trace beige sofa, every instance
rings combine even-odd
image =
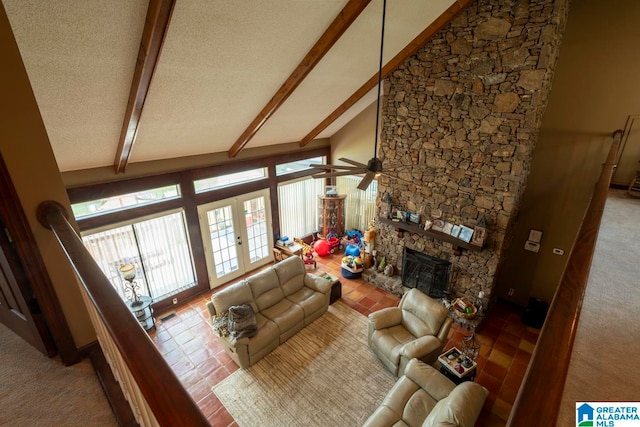
[[[212,295],[211,300],[206,303],[213,322],[218,313],[226,313],[233,305],[250,304],[255,313],[257,333],[251,337],[234,338],[230,336],[219,336],[218,338],[231,358],[243,369],[252,365],[328,310],[331,288],[331,282],[323,278],[307,273],[302,259],[298,257],[290,257],[267,269]]]
[[[447,310],[439,301],[428,296],[419,290],[414,288],[405,293],[397,307],[389,307],[369,314],[368,342],[371,349],[386,368],[397,377],[402,376],[406,365],[411,359],[416,358],[430,364],[436,361],[446,342],[452,322]]]
[[[444,426],[473,427],[481,411],[489,391],[475,382],[466,381],[457,386],[434,368],[416,359],[412,359],[407,365],[403,375],[398,379],[381,404],[365,423],[363,427],[379,427],[398,426],[421,427]]]

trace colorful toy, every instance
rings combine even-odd
[[[305,252],[303,259],[305,266],[308,265],[313,265],[314,269],[317,268],[317,265],[313,255],[313,251],[309,250]]]
[[[360,255],[360,246],[358,245],[347,245],[345,251],[345,255],[358,256]]]
[[[363,270],[363,264],[362,259],[358,256],[352,256],[348,255],[343,257],[341,263],[342,269],[342,273],[343,277],[348,278],[359,278]]]
[[[313,247],[315,251],[318,256],[323,257],[327,256],[331,253],[332,249],[326,239],[319,239],[314,243]]]
[[[326,240],[329,246],[329,251],[332,255],[335,251],[335,248],[339,248],[341,251],[343,248],[343,246],[340,240],[335,234],[331,233],[329,233],[326,238],[325,240]]]

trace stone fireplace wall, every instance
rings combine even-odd
[[[401,238],[393,226],[379,224],[375,245],[379,257],[383,255],[398,271],[401,267],[404,246],[452,261],[452,295],[476,297],[481,289],[486,293],[485,302],[491,296],[496,275],[527,178],[532,154],[548,98],[569,7],[568,0],[480,0],[472,4],[385,80],[382,112],[383,122],[378,152],[385,169],[410,182],[380,176],[378,203],[387,191],[393,202],[428,219],[433,209],[439,209],[445,221],[474,227],[483,216],[486,221],[488,236],[483,251],[464,250],[456,256],[452,245],[425,236],[405,232]]]

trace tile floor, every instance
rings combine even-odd
[[[235,421],[212,392],[210,388],[238,369],[237,365],[227,356],[213,334],[205,304],[209,298],[209,294],[196,299],[172,312],[157,313],[157,329],[151,336],[157,347],[213,426],[236,426]],[[505,426],[508,417],[537,339],[539,331],[520,323],[521,309],[499,301],[490,311],[480,331],[476,334],[481,344],[476,380],[491,392],[476,425],[483,427]],[[339,277],[342,283],[342,301],[364,315],[385,307],[396,306],[400,299],[359,279],[352,280],[342,278],[340,272],[340,262],[342,255],[335,254],[325,258],[317,258],[318,264],[317,271],[329,272]],[[469,332],[453,324],[446,349],[454,346],[461,348],[462,340]]]

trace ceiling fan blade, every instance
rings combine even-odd
[[[365,168],[368,166],[364,164],[359,162],[344,158],[339,158],[339,160],[352,165],[360,167]]]
[[[360,167],[352,166],[340,165],[336,165],[314,164],[310,164],[309,166],[313,168],[320,169],[327,169],[329,170],[333,169],[354,170],[359,170],[363,168],[364,166]]]
[[[367,171],[364,177],[361,181],[357,187],[358,189],[362,190],[366,190],[375,177],[376,173],[371,171]]]
[[[327,178],[340,176],[344,176],[357,174],[366,172],[363,170],[358,170],[356,171],[345,171],[329,172],[325,172],[317,174],[312,175],[313,178]]]

